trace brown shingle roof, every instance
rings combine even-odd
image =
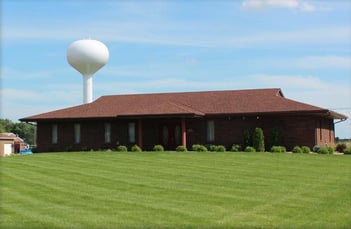
[[[28,117],[21,119],[21,121],[36,121],[50,119],[66,119],[89,118],[117,117],[136,116],[197,116],[227,114],[233,115],[238,114],[286,113],[297,112],[319,113],[328,115],[333,118],[346,118],[347,117],[334,112],[332,114],[326,109],[302,103],[285,98],[280,89],[252,89],[250,90],[212,91],[196,92],[168,93],[146,94],[120,95],[103,96],[91,103],[72,107]],[[335,116],[340,115],[340,117]]]

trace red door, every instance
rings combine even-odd
[[[174,122],[169,122],[161,124],[160,129],[160,141],[166,150],[175,150],[177,146],[181,144],[181,130],[180,123]]]

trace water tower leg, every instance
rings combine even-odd
[[[91,75],[86,75],[84,76],[83,77],[83,85],[84,83],[83,90],[83,100],[84,104],[89,103],[91,103],[93,100],[93,88],[92,90],[93,84],[93,76]]]

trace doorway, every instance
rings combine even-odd
[[[177,146],[181,144],[181,127],[179,122],[165,122],[167,123],[162,123],[160,126],[160,132],[159,137],[160,135],[160,141],[166,150],[175,150]]]

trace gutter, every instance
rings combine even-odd
[[[347,120],[347,116],[346,118],[342,118],[338,121],[334,122],[334,125],[345,121]]]

